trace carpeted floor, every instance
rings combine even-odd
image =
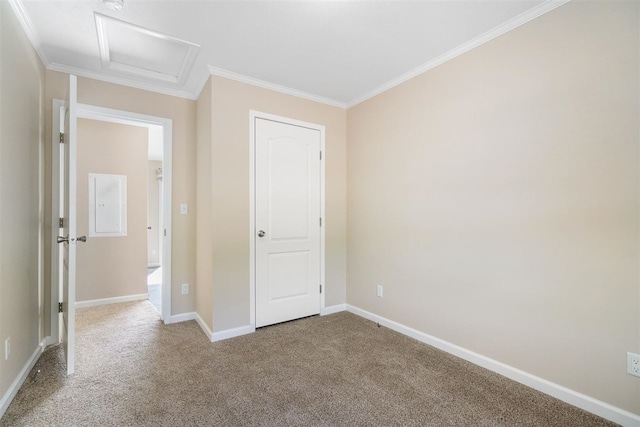
[[[256,333],[211,344],[194,321],[162,326],[156,311],[147,300],[81,309],[77,313],[77,348],[76,375],[66,379],[61,369],[62,351],[59,346],[47,349],[1,420],[1,426],[79,426],[116,425],[301,426],[590,426],[613,425],[597,417],[493,373],[346,312],[323,317],[313,317],[260,329]],[[38,368],[40,373],[31,381]]]

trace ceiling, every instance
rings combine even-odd
[[[123,10],[115,11],[107,7],[101,0],[10,0],[46,68],[192,99],[196,99],[210,74],[216,74],[341,107],[352,106],[520,25],[564,3],[567,0],[545,0],[339,1],[199,1],[177,0],[124,0]]]

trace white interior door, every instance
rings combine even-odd
[[[320,313],[321,255],[320,223],[321,213],[320,131],[256,117],[255,124],[255,219],[256,241],[255,245],[256,303],[256,327],[264,326]]]
[[[58,239],[62,260],[62,316],[63,320],[62,331],[62,338],[64,347],[67,376],[74,373],[75,340],[75,284],[76,262],[76,242],[86,240],[86,237],[76,238],[76,142],[77,102],[77,78],[71,74],[69,82],[69,89],[65,101],[64,145],[63,143],[64,158],[63,185],[62,194],[64,194],[63,205],[63,222],[62,235]]]

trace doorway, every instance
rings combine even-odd
[[[324,308],[324,162],[322,158],[324,147],[324,126],[252,111],[250,120],[251,126],[251,244],[251,324],[260,327],[317,314]]]
[[[162,266],[159,290],[160,296],[159,311],[161,319],[166,323],[170,323],[171,305],[171,188],[172,130],[172,120],[164,118],[82,104],[77,104],[77,111],[78,118],[143,127],[159,136],[159,145],[162,157],[162,184],[159,188],[158,202],[161,206],[162,215],[158,220],[158,254]],[[52,131],[54,147],[52,158],[52,224],[58,224],[60,216],[61,198],[60,186],[56,184],[63,166],[60,159],[58,135],[63,131],[64,101],[58,100],[53,100],[53,106]],[[52,226],[53,243],[51,261],[51,310],[52,316],[51,327],[52,337],[60,337],[61,332],[58,305],[61,294],[60,265],[61,260],[56,249],[55,238],[60,230],[57,226]]]

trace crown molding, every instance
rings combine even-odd
[[[106,75],[99,73],[57,63],[52,63],[45,67],[49,70],[61,72],[87,78],[134,88],[153,92],[192,100],[196,100],[197,96],[189,91],[163,87],[152,83],[133,81],[126,78],[121,78],[116,76]]]
[[[197,100],[200,96],[202,91],[210,78],[211,74],[207,73],[201,81],[199,85],[197,87],[195,93],[195,98],[193,99]]]
[[[21,0],[10,0],[8,1],[20,23],[24,31],[38,55],[44,67],[47,69],[50,63],[43,50],[39,38],[31,20],[28,15]]]
[[[347,103],[345,108],[350,108],[405,82],[473,49],[482,45],[536,18],[570,1],[571,0],[546,0],[546,1],[473,39],[402,75],[382,85]]]
[[[312,94],[277,84],[265,81],[212,66],[208,66],[209,74],[202,81],[194,92],[175,88],[170,88],[148,82],[137,81],[125,78],[82,69],[57,63],[51,63],[46,56],[41,46],[40,40],[21,0],[8,0],[22,27],[32,44],[45,68],[51,70],[70,74],[158,93],[193,100],[197,100],[210,75],[215,75],[259,87],[297,97],[344,109],[350,108],[405,82],[502,35],[570,1],[571,0],[548,0],[468,42],[461,45],[416,68],[415,68],[347,103]]]
[[[133,81],[129,79],[99,73],[57,63],[50,62],[43,51],[40,40],[29,16],[21,0],[8,0],[24,31],[38,55],[44,67],[49,70],[67,73],[106,82],[135,88],[167,95],[174,96],[191,100],[196,100],[199,92],[195,94],[185,90],[167,88],[151,83]]]
[[[261,80],[212,66],[208,66],[210,74],[229,79],[270,90],[293,96],[336,107],[345,109],[348,107],[345,103],[305,92],[294,89],[273,83]]]

